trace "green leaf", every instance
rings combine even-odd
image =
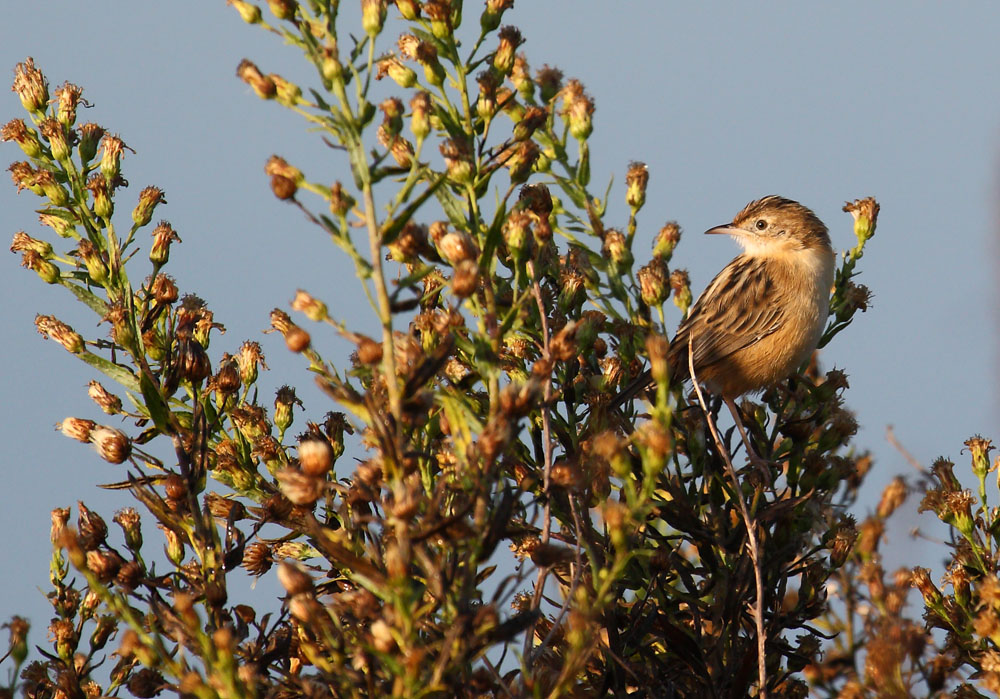
[[[139,382],[136,377],[130,370],[113,363],[106,359],[88,352],[76,355],[83,361],[123,386],[127,389],[136,392],[140,392],[140,387]]]
[[[435,193],[444,211],[453,225],[463,230],[467,228],[468,222],[465,208],[448,188],[438,188]]]
[[[169,409],[163,400],[159,387],[155,385],[148,375],[144,373],[139,376],[140,387],[150,417],[158,429],[165,434],[169,434],[172,432],[169,418],[170,413]]]
[[[96,313],[103,318],[108,314],[109,310],[108,306],[106,302],[84,287],[73,283],[64,278],[59,281],[63,286],[67,288],[83,303]]]

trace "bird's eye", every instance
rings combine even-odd
[[[760,219],[756,221],[755,225],[757,229],[762,231],[763,230],[767,228],[767,223],[764,219]]]

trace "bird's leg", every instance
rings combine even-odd
[[[737,407],[731,398],[725,397],[724,399],[732,415],[740,435],[750,461],[758,470],[762,475],[769,486],[772,482],[771,467],[771,463],[758,455],[752,447],[747,433]]]

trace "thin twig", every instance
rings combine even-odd
[[[543,493],[545,497],[541,542],[546,545],[550,539],[551,527],[550,482],[552,462],[552,444],[551,440],[549,406],[551,398],[551,379],[547,377],[544,383],[543,392],[542,417],[544,466],[543,473]],[[550,357],[550,342],[546,311],[539,284],[532,268],[530,272],[533,279],[532,290],[538,306],[542,332],[543,356],[547,361]],[[532,610],[539,609],[549,568],[544,567],[539,569],[532,602]],[[526,631],[522,654],[526,667],[531,664],[531,644],[535,630],[535,622],[532,622]]]
[[[694,389],[714,440],[723,458],[734,487],[734,495],[738,503],[741,515],[747,531],[747,547],[753,564],[756,590],[756,598],[753,610],[757,637],[759,698],[767,699],[765,649],[766,638],[764,626],[764,594],[761,563],[755,524],[752,520],[743,497],[740,482],[728,452],[721,439],[707,406],[696,376],[693,358],[692,335],[688,339],[688,368]]]
[[[923,474],[927,474],[927,469],[899,442],[896,436],[892,425],[888,425],[886,429],[886,438],[889,444],[897,450],[911,466]]]

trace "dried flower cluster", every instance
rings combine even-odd
[[[225,330],[204,300],[183,293],[165,271],[181,238],[167,220],[151,225],[166,196],[157,186],[144,187],[124,224],[115,206],[122,201],[124,141],[102,126],[75,123],[83,91],[68,83],[54,92],[30,59],[17,67],[14,89],[28,114],[1,130],[28,158],[9,167],[15,186],[41,197],[41,223],[57,234],[55,244],[18,231],[10,248],[46,283],[64,286],[98,315],[100,336],[85,337],[53,316],[38,316],[37,329],[104,376],[87,390],[109,426],[83,416],[63,419],[62,433],[92,446],[140,505],[116,513],[117,532],[80,502],[75,527],[66,508],[52,512],[52,651],[27,665],[27,623],[17,618],[9,625],[16,684],[30,697],[181,694],[203,696],[626,696],[661,687],[663,696],[803,696],[805,677],[833,688],[846,682],[815,626],[827,613],[829,583],[857,565],[879,614],[867,616],[866,679],[894,688],[894,669],[921,658],[927,634],[897,619],[910,579],[941,606],[941,621],[992,638],[994,570],[959,581],[978,560],[974,541],[983,515],[955,482],[945,480],[925,504],[961,531],[969,545],[951,574],[965,617],[917,573],[885,582],[876,558],[883,523],[906,494],[899,483],[860,531],[845,514],[872,462],[849,446],[858,425],[843,403],[846,377],[814,367],[742,407],[755,450],[774,465],[770,485],[749,468],[737,493],[681,385],[659,393],[647,416],[608,410],[609,398],[649,363],[664,382],[666,336],[692,303],[691,280],[671,263],[681,236],[678,224],[639,229],[651,169],[632,162],[625,176],[626,222],[605,225],[606,203],[592,193],[588,140],[595,126],[595,103],[582,84],[550,66],[530,70],[520,29],[502,23],[513,0],[487,0],[475,27],[457,0],[361,1],[361,27],[338,29],[337,4],[229,0],[243,20],[284,36],[317,68],[317,85],[309,90],[243,59],[236,73],[261,98],[308,115],[345,155],[334,172],[315,175],[275,155],[263,167],[275,197],[296,207],[346,253],[371,300],[377,337],[346,327],[330,300],[300,289],[288,310],[271,311],[271,327],[303,361],[338,409],[311,416],[290,385],[263,392],[264,354],[256,341],[220,348]],[[825,344],[868,307],[870,294],[851,280],[878,218],[874,199],[851,204],[858,241],[839,269]],[[767,687],[757,687],[753,571],[736,502],[751,498],[764,562]],[[275,576],[286,593],[280,609],[230,603],[227,585],[231,575]],[[355,347],[347,362],[322,357],[307,324],[326,323]],[[1000,662],[980,647],[976,668],[997,673]],[[397,39],[387,37],[387,25],[405,28]],[[653,238],[649,256],[635,243]]]

